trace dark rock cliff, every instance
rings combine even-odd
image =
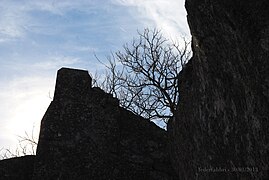
[[[192,36],[192,42],[193,56],[189,63],[180,75],[180,89],[181,95],[175,120],[170,121],[168,128],[171,140],[171,150],[174,166],[180,179],[264,179],[269,178],[269,84],[269,11],[269,0],[214,0],[187,0],[185,5],[188,13],[188,20]]]
[[[170,163],[167,151],[167,136],[165,131],[157,127],[155,124],[135,115],[119,106],[118,100],[98,88],[91,87],[91,79],[87,71],[62,68],[58,72],[54,98],[49,107],[42,120],[36,158],[34,175],[33,179],[39,180],[46,179],[100,179],[104,180],[125,179],[173,179],[174,175]]]

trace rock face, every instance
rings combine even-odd
[[[244,1],[238,0],[187,0],[185,5],[188,13],[188,20],[192,36],[193,57],[181,74],[180,81],[180,89],[181,95],[175,120],[171,120],[168,126],[168,130],[171,140],[171,150],[174,166],[180,179],[269,179],[269,80],[269,14],[269,0],[248,0]]]
[[[63,68],[58,71],[54,98],[46,112],[42,120],[39,141],[38,145],[33,179],[37,180],[48,179],[103,179],[101,180],[116,179],[128,180],[135,179],[174,179],[174,173],[173,173],[166,147],[168,141],[166,132],[155,125],[143,119],[120,107],[118,100],[98,88],[91,87],[91,79],[87,71]]]

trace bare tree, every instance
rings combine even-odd
[[[95,81],[95,85],[100,87],[120,100],[120,105],[135,113],[144,117],[150,120],[161,119],[167,122],[169,118],[173,117],[179,100],[179,85],[178,83],[179,73],[190,58],[191,52],[189,46],[190,42],[183,38],[183,45],[173,42],[172,43],[167,39],[163,37],[162,33],[158,30],[153,30],[145,29],[142,33],[138,32],[139,37],[130,44],[123,45],[124,50],[123,52],[119,51],[111,55],[108,59],[108,63],[105,65],[108,70],[102,82]]]
[[[7,148],[1,148],[0,151],[0,160],[14,157],[18,157],[28,155],[34,155],[36,154],[37,140],[35,136],[34,135],[34,131],[35,127],[33,126],[31,134],[30,134],[25,131],[25,134],[21,136],[18,136],[18,144],[15,150],[14,150]]]

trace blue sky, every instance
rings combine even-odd
[[[0,115],[0,148],[14,148],[17,143],[17,135],[21,135],[26,131],[30,131],[35,124],[37,135],[39,128],[39,124],[51,100],[54,90],[56,71],[60,68],[64,66],[75,68],[87,69],[91,74],[103,69],[102,65],[95,59],[94,54],[104,60],[112,52],[122,49],[122,45],[131,41],[137,34],[137,30],[142,31],[145,27],[162,29],[162,32],[166,37],[174,39],[181,36],[189,36],[189,29],[187,25],[186,14],[184,7],[184,0],[75,0],[0,0]]]

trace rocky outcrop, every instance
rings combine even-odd
[[[269,0],[261,0],[257,1],[249,0],[244,1],[238,0],[187,0],[185,5],[188,13],[188,20],[192,36],[193,57],[180,75],[180,101],[175,119],[169,122],[168,129],[171,140],[171,151],[173,159],[173,164],[180,179],[269,179],[269,80],[269,35],[269,20],[268,16]]]
[[[54,98],[49,107],[42,120],[36,158],[34,175],[33,179],[37,180],[48,179],[100,179],[104,180],[111,179],[135,179],[174,179],[174,176],[166,148],[168,139],[165,131],[161,129],[154,124],[120,107],[118,100],[107,94],[99,88],[91,87],[91,79],[87,71],[63,68],[58,71]]]

